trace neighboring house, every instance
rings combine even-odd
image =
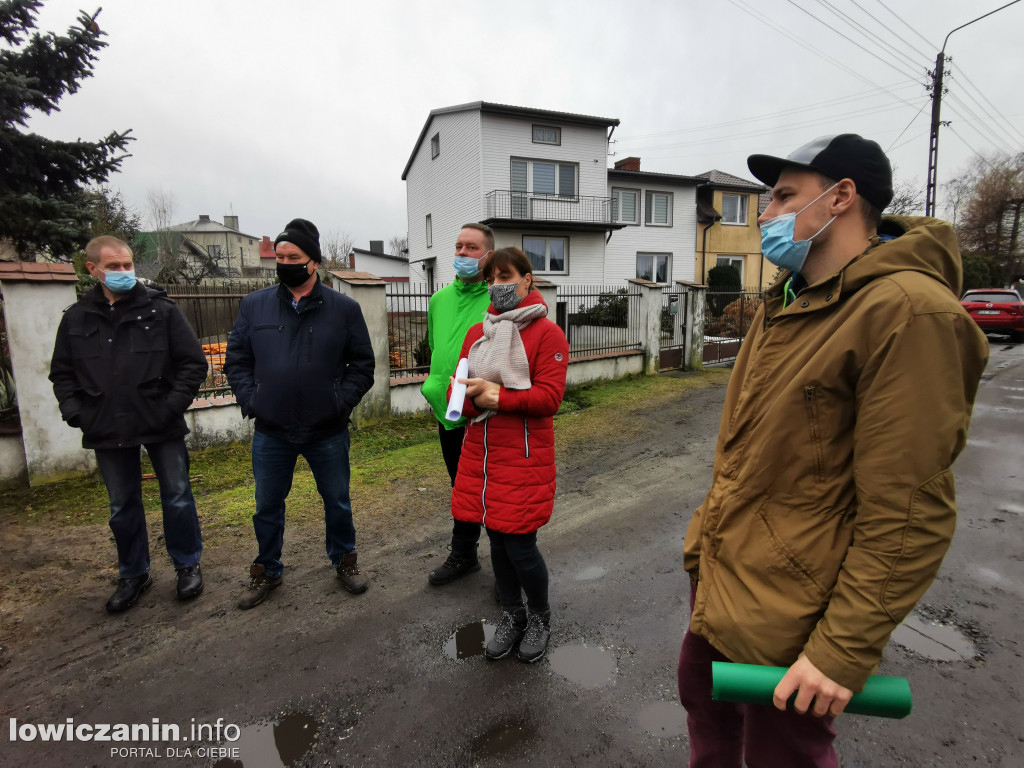
[[[698,188],[708,182],[703,178],[641,171],[639,157],[629,157],[615,163],[614,168],[608,170],[608,193],[612,200],[613,221],[625,228],[613,233],[606,246],[606,266],[604,283],[631,278],[639,278],[668,285],[676,280],[694,281],[695,271],[696,196]]]
[[[768,194],[768,187],[716,170],[712,170],[696,176],[709,182],[700,188],[697,194],[696,257],[698,281],[706,283],[709,270],[718,265],[731,265],[738,269],[745,287],[767,287],[777,270],[762,257],[760,231],[756,220],[763,209],[759,204],[761,197]]]
[[[410,268],[408,260],[400,256],[389,255],[384,252],[383,241],[370,241],[370,250],[353,248],[349,256],[349,269],[373,274],[387,282],[409,282],[410,276]]]
[[[209,262],[215,265],[219,276],[247,276],[260,274],[261,265],[259,237],[243,233],[238,229],[238,216],[225,216],[223,224],[212,220],[209,215],[200,215],[197,220],[169,226],[166,230],[179,233],[183,236],[188,251],[192,252],[196,249],[207,256]]]
[[[609,133],[620,121],[615,119],[481,102],[431,110],[401,177],[406,181],[410,280],[429,284],[448,283],[454,278],[454,245],[461,227],[466,222],[485,222],[495,231],[496,247],[516,246],[529,254],[537,274],[557,283],[601,284],[610,279],[605,262],[605,244],[609,234],[627,225],[615,223],[608,188],[607,158]]]

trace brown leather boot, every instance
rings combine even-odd
[[[247,593],[238,603],[239,609],[251,609],[264,601],[271,590],[279,586],[282,582],[282,577],[270,578],[265,574],[265,565],[253,563],[250,567],[250,582]]]
[[[361,572],[357,564],[357,554],[354,550],[343,556],[341,564],[336,569],[336,573],[344,588],[351,593],[358,594],[365,592],[368,586],[368,582],[365,576]]]

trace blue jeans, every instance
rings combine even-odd
[[[108,492],[111,513],[109,523],[117,546],[119,574],[120,578],[132,578],[147,573],[151,567],[146,520],[142,498],[140,448],[136,446],[125,448],[95,449],[97,464]],[[189,480],[190,461],[183,437],[173,440],[145,445],[158,480],[162,507],[165,545],[176,570],[197,565],[202,551],[202,540],[195,502]]]
[[[340,565],[344,555],[355,550],[355,531],[352,516],[349,492],[350,471],[349,460],[350,437],[347,428],[342,432],[313,442],[297,444],[257,431],[253,435],[252,448],[256,509],[253,520],[259,551],[254,563],[264,564],[267,577],[274,578],[280,576],[284,567],[281,561],[285,523],[285,500],[289,493],[298,456],[302,455],[309,465],[324,505],[327,554],[334,568]]]

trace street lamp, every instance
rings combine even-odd
[[[940,113],[943,79],[944,51],[949,38],[954,32],[959,30],[1016,3],[1021,0],[1014,0],[1004,5],[955,28],[948,33],[941,49],[937,56],[935,69],[933,74],[932,97],[933,101],[930,139],[925,212],[927,216],[933,216],[935,212],[935,200],[937,181],[938,136],[940,124]]]

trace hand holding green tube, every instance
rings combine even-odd
[[[713,683],[712,688],[712,699],[716,701],[767,705],[772,707],[774,691],[786,672],[786,668],[721,662],[712,662]],[[863,690],[854,694],[845,709],[845,713],[900,719],[910,714],[912,707],[912,698],[909,683],[906,678],[883,676],[872,676],[867,681]]]

